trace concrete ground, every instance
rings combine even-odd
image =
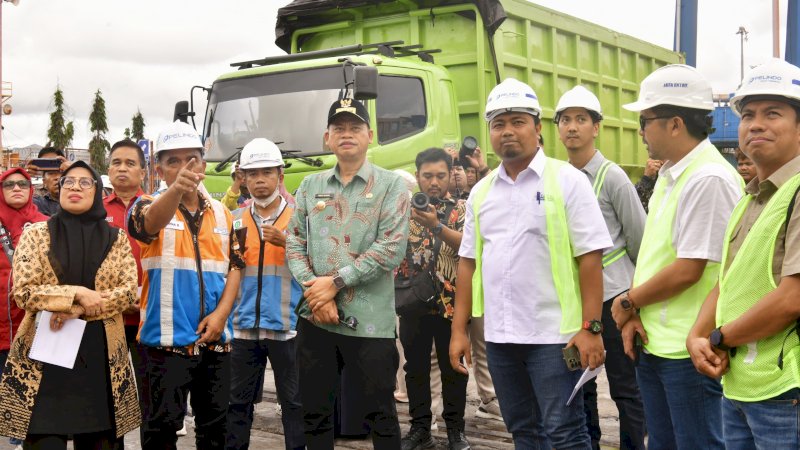
[[[264,401],[256,406],[255,419],[251,435],[251,449],[260,450],[283,449],[284,445],[281,422],[276,410],[276,397],[272,373],[269,368],[265,378]],[[466,416],[466,435],[473,449],[513,449],[511,438],[502,422],[474,417],[474,413],[480,403],[472,376],[469,378]],[[601,373],[598,379],[598,398],[603,436],[601,441],[603,449],[614,449],[619,447],[617,410],[610,398],[605,374]],[[336,443],[336,449],[372,449],[371,440],[353,440],[339,439]],[[195,449],[194,430],[190,423],[187,435],[178,439],[178,449]],[[433,433],[438,443],[437,448],[446,448],[447,440],[445,426],[440,416],[437,421],[439,429]],[[397,403],[402,432],[406,433],[409,429],[407,404]],[[140,449],[139,431],[137,430],[125,436],[125,449]],[[5,441],[0,446],[0,450],[10,450],[14,448]]]

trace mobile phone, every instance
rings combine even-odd
[[[31,159],[30,164],[37,166],[40,170],[56,170],[60,169],[62,163],[60,159],[56,158],[36,158],[32,160]]]
[[[567,366],[568,370],[573,371],[577,370],[581,368],[581,359],[579,351],[576,345],[571,346],[563,348],[562,351],[564,360]]]

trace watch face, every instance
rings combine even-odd
[[[620,303],[624,310],[628,311],[629,310],[632,308],[632,305],[628,298],[623,298]]]
[[[598,321],[594,321],[590,322],[590,331],[591,331],[596,334],[602,332],[602,323]]]
[[[714,330],[713,330],[709,337],[709,340],[712,346],[716,347],[720,345],[721,338],[721,334],[719,330],[720,329],[716,329]]]

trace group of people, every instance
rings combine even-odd
[[[478,152],[468,157],[462,186],[452,151],[432,147],[416,155],[415,187],[428,196],[429,204],[412,203],[408,185],[399,174],[373,165],[366,157],[373,136],[367,107],[347,97],[331,104],[323,140],[337,159],[334,168],[307,176],[292,197],[283,186],[283,157],[274,142],[258,137],[244,146],[238,162],[240,177],[226,197],[234,212],[209,196],[202,183],[206,166],[201,138],[190,125],[177,121],[159,134],[153,159],[166,188],[149,195],[140,190],[146,161],[140,148],[129,139],[113,145],[109,156],[112,193],[104,198],[102,178],[82,161],[43,173],[45,192],[35,197],[30,175],[20,167],[0,174],[0,238],[6,258],[0,257],[1,328],[0,434],[22,441],[25,449],[63,449],[71,438],[76,448],[123,448],[123,435],[140,426],[142,449],[174,449],[190,402],[195,415],[196,448],[248,448],[255,403],[260,401],[267,361],[272,364],[287,448],[332,449],[337,398],[348,395],[339,382],[343,371],[360,392],[358,409],[376,449],[431,449],[431,346],[440,370],[448,449],[469,449],[463,418],[474,344],[483,346],[501,416],[517,448],[600,448],[596,385],[589,381],[574,400],[568,400],[584,369],[604,365],[620,419],[620,444],[625,449],[688,449],[798,448],[800,389],[800,250],[797,198],[800,187],[800,69],[777,59],[751,70],[731,100],[733,110],[741,116],[739,174],[708,140],[714,106],[710,84],[691,66],[669,65],[652,72],[641,84],[638,101],[623,106],[639,114],[640,132],[649,154],[651,196],[644,206],[639,198],[648,187],[634,186],[623,170],[594,147],[604,115],[598,96],[580,85],[564,93],[556,105],[554,120],[569,161],[547,157],[541,143],[542,107],[532,87],[509,78],[492,89],[485,107],[491,145],[502,164],[491,172]],[[87,321],[72,368],[36,361],[29,356],[39,326],[56,332],[77,318]],[[412,427],[401,437],[395,400],[395,375],[399,366],[395,297],[402,286],[405,304],[398,323]],[[236,200],[241,186],[251,197],[244,205]],[[38,324],[42,310],[52,313],[49,323]]]

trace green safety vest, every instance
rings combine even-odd
[[[545,167],[543,175],[545,215],[551,264],[552,275],[562,314],[560,333],[567,334],[580,330],[582,323],[582,306],[578,275],[578,268],[574,257],[555,257],[559,255],[574,255],[569,236],[563,195],[558,180],[558,172],[565,162],[546,157]],[[472,317],[479,317],[483,315],[484,307],[484,299],[482,283],[482,260],[483,240],[480,233],[479,210],[497,178],[497,170],[495,170],[473,190],[473,205],[475,244],[475,270],[472,280]]]
[[[747,234],[741,247],[726,272],[720,274],[720,292],[717,304],[716,317],[717,326],[732,322],[756,304],[766,295],[777,287],[772,272],[774,251],[780,230],[784,226],[788,207],[800,183],[800,173],[785,183],[772,197]],[[722,377],[725,397],[736,400],[751,402],[772,398],[793,388],[800,387],[800,343],[793,324],[781,332],[738,348],[736,354],[730,358],[730,371]],[[733,213],[726,232],[723,261],[727,260],[729,243],[732,235],[753,197],[747,196],[739,202]],[[778,364],[779,354],[783,348],[782,370]]]
[[[666,190],[667,177],[658,177],[650,202],[651,207],[646,222],[636,268],[634,274],[633,287],[641,285],[677,259],[677,254],[672,242],[674,224],[678,206],[678,200],[687,182],[693,173],[707,164],[719,164],[729,170],[740,182],[740,189],[744,188],[742,181],[731,165],[720,154],[716,147],[711,144],[705,146],[679,177],[668,197],[659,218],[656,213],[663,203]],[[717,282],[719,270],[719,263],[708,261],[700,280],[679,294],[656,304],[645,306],[640,309],[640,317],[649,338],[649,343],[644,345],[648,352],[660,357],[674,359],[689,358],[685,343],[689,331],[696,319],[704,300]]]
[[[596,197],[599,199],[605,179],[607,173],[609,169],[613,164],[610,160],[605,160],[601,165],[597,172],[592,186]],[[622,247],[615,250],[612,248],[608,249],[608,252],[603,255],[602,260],[603,269],[612,264],[627,254],[626,247]]]

